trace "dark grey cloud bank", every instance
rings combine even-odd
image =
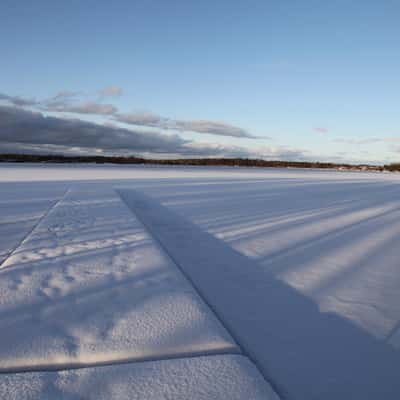
[[[0,106],[0,151],[9,153],[18,152],[81,154],[95,154],[99,152],[106,154],[129,154],[177,157],[255,157],[287,159],[304,159],[305,155],[300,151],[268,149],[264,148],[258,152],[243,147],[206,143],[199,143],[183,139],[177,134],[166,135],[159,132],[154,132],[126,129],[115,126],[98,124],[78,119],[67,119],[51,116],[45,116],[40,112],[34,112],[22,108],[6,106]]]
[[[45,116],[39,112],[34,112],[18,108],[0,106],[0,142],[5,143],[10,143],[40,145],[52,145],[72,147],[81,147],[91,149],[100,149],[106,151],[128,150],[137,151],[150,151],[156,153],[173,152],[177,150],[183,151],[187,142],[177,135],[165,135],[154,132],[143,132],[102,125],[76,119],[66,119],[49,116]]]
[[[2,94],[0,94],[0,99],[11,105],[26,107],[31,107],[40,110],[49,112],[99,115],[113,120],[119,122],[139,127],[147,127],[156,128],[164,130],[174,130],[178,132],[183,133],[188,131],[197,133],[238,138],[257,139],[269,139],[267,136],[261,137],[253,135],[245,129],[224,122],[205,120],[179,120],[162,117],[154,113],[146,112],[120,113],[115,105],[103,103],[102,100],[108,97],[117,97],[122,95],[122,89],[117,86],[109,86],[98,91],[98,100],[82,100],[83,93],[75,91],[61,91],[51,98],[40,101]]]

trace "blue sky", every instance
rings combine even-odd
[[[32,135],[21,134],[21,126],[28,130],[27,113],[36,113],[31,122],[38,125],[37,112],[44,116],[40,123],[59,124],[56,119],[73,119],[92,122],[91,133],[99,125],[100,138],[80,143],[75,139],[80,135],[71,134],[70,148],[91,152],[121,152],[168,156],[196,156],[215,155],[239,155],[255,157],[364,162],[392,162],[400,160],[400,23],[400,1],[342,1],[153,1],[49,1],[21,2],[2,0],[0,98],[3,118],[0,150],[24,149],[69,151],[67,140],[57,141],[57,132],[51,137],[54,125],[48,130],[48,137],[35,142],[38,126],[32,126]],[[135,140],[150,139],[178,143],[176,149],[169,145],[154,150],[154,146],[136,146]],[[108,148],[104,143],[108,141],[104,125],[110,129],[110,138],[124,137],[120,147]],[[15,101],[15,97],[37,101],[22,105]],[[50,100],[62,92],[62,104]],[[113,110],[95,107],[96,105],[113,105]],[[130,130],[137,136],[131,140],[125,140]],[[12,127],[6,125],[12,110]],[[83,129],[78,123],[73,129]],[[69,132],[63,127],[63,136]]]

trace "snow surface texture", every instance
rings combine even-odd
[[[182,266],[189,277],[206,300],[213,305],[216,312],[235,338],[252,358],[260,369],[279,389],[280,394],[290,399],[327,399],[348,398],[355,399],[376,398],[397,399],[400,393],[400,381],[399,376],[400,356],[390,345],[367,334],[347,319],[341,318],[335,313],[322,312],[315,302],[276,277],[260,265],[153,200],[134,190],[121,190],[121,194],[128,205],[132,208],[178,264]],[[397,302],[393,307],[399,307]]]
[[[256,368],[245,357],[237,355],[223,355],[127,364],[53,372],[42,372],[11,374],[0,376],[0,395],[2,399],[13,400],[26,400],[30,399],[51,400],[108,400],[112,399],[125,400],[158,400],[162,399],[179,400],[241,400],[245,399],[254,400],[278,400],[277,396],[260,375]]]
[[[42,189],[39,192],[36,187],[27,187],[22,183],[16,183],[1,188],[0,199],[0,265],[7,257],[18,245],[44,215],[47,210],[57,202],[63,195],[66,188],[56,184]]]
[[[100,188],[95,190],[73,189],[57,204],[18,248],[3,264],[0,270],[0,320],[1,330],[0,353],[0,371],[22,371],[107,363],[119,361],[161,358],[184,355],[232,352],[238,351],[230,337],[168,257],[162,252],[114,191]]]
[[[398,266],[400,242],[400,180],[398,174],[389,175],[392,180],[388,182],[388,175],[368,174],[317,173],[309,172],[309,176],[293,171],[291,180],[285,175],[279,180],[275,174],[267,175],[264,180],[254,180],[195,183],[143,186],[137,188],[146,193],[159,203],[167,207],[164,211],[172,210],[201,230],[226,243],[233,249],[262,266],[262,270],[267,271],[308,297],[312,298],[322,311],[337,313],[378,339],[389,341],[400,319],[400,275]],[[400,343],[391,343],[400,347]]]
[[[82,187],[89,193],[119,193],[131,211],[127,213],[143,229],[135,216],[145,225],[152,243],[159,242],[158,251],[183,273],[205,302],[195,296],[206,315],[216,315],[212,324],[228,344],[238,343],[242,353],[254,362],[266,380],[271,383],[282,399],[400,399],[400,272],[399,268],[400,244],[400,178],[399,174],[355,173],[328,171],[228,168],[192,168],[97,166],[26,166],[2,165],[0,194],[19,184],[24,190],[41,192]],[[1,375],[0,380],[16,376],[27,376],[28,382],[35,381],[41,372]],[[168,361],[153,361],[136,363],[137,368]],[[4,300],[13,311],[18,309],[15,297],[11,301]],[[23,183],[33,170],[37,182]],[[15,265],[5,268],[3,272],[22,269]],[[15,193],[16,199],[24,199],[23,190]],[[121,230],[121,222],[114,225],[116,236]],[[218,320],[227,328],[233,339],[224,331]],[[5,243],[8,253],[16,246]],[[221,352],[239,351],[234,346]],[[69,287],[59,283],[61,293]],[[44,281],[36,289],[47,288]],[[99,228],[91,241],[102,233]],[[86,263],[94,254],[88,252]],[[6,297],[14,296],[10,288]],[[14,382],[10,387],[18,391]],[[164,306],[157,302],[155,308]]]

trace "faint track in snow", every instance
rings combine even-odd
[[[4,265],[10,257],[14,256],[13,255],[18,249],[35,230],[40,224],[51,212],[67,195],[70,190],[70,188],[68,188],[59,199],[54,202],[43,214],[34,225],[14,247],[8,254],[0,264],[0,270],[6,268]]]

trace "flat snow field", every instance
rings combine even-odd
[[[57,165],[0,163],[0,399],[260,399],[275,400],[400,399],[400,174],[281,169],[92,165]]]

